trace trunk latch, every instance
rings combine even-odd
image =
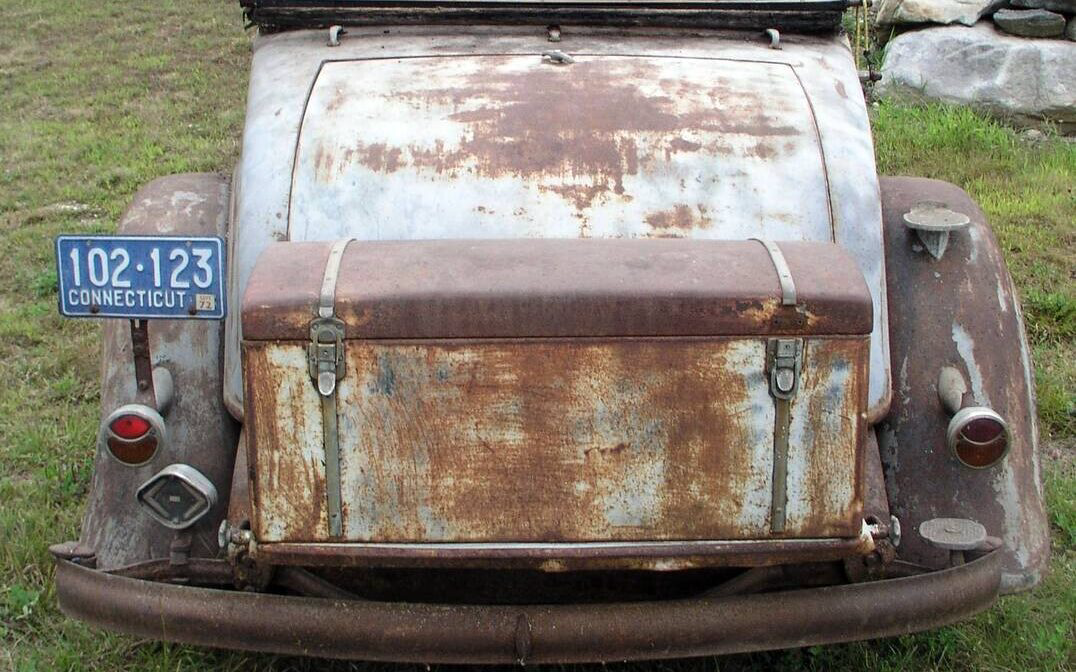
[[[771,340],[772,356],[771,367],[771,392],[776,399],[791,399],[797,391],[802,359],[802,340],[794,338],[785,339],[780,338]]]
[[[337,381],[344,376],[344,326],[342,321],[333,317],[326,318],[322,317],[314,320],[310,325],[311,341],[308,347],[308,359],[309,371],[316,384],[319,394],[324,397],[334,394]]]

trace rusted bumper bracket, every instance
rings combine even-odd
[[[952,623],[988,607],[998,596],[1001,556],[995,552],[959,567],[913,577],[850,585],[743,596],[610,604],[517,606],[446,605],[327,600],[190,587],[119,577],[57,559],[56,579],[60,606],[64,613],[111,630],[145,637],[216,647],[352,659],[456,663],[573,662],[668,658],[720,654],[840,642],[895,635]]]

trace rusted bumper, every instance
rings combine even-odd
[[[60,607],[66,614],[109,629],[139,636],[216,647],[328,657],[407,662],[481,663],[610,661],[685,657],[774,649],[884,637],[941,626],[969,616],[989,606],[998,596],[1001,554],[992,553],[967,564],[934,573],[877,582],[741,596],[609,604],[514,606],[448,605],[346,601],[217,590],[122,578],[58,559],[56,577]]]

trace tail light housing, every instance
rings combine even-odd
[[[961,409],[952,417],[947,430],[947,441],[956,458],[966,466],[978,469],[988,468],[998,463],[1008,453],[1011,442],[1011,436],[1007,423],[997,412],[985,407],[967,407]]]
[[[101,442],[109,454],[119,462],[127,466],[140,466],[150,462],[166,439],[166,430],[163,418],[154,408],[140,404],[129,404],[116,409],[106,418],[99,433]]]

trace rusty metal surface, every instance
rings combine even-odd
[[[336,284],[336,315],[344,321],[349,339],[510,337],[870,334],[872,326],[871,296],[853,259],[833,243],[781,242],[799,292],[797,306],[783,306],[776,270],[759,241],[663,240],[500,240],[450,241],[356,241],[347,248]],[[261,257],[243,299],[243,333],[246,340],[295,340],[308,338],[330,243],[288,242],[271,245]]]
[[[805,359],[799,393],[792,401],[787,474],[787,498],[785,534],[792,536],[846,536],[862,523],[864,445],[866,438],[866,413],[868,344],[864,339],[805,339]]]
[[[760,538],[769,536],[774,421],[763,339],[530,339],[475,341],[348,341],[346,375],[338,384],[345,540],[389,542],[562,541]],[[248,342],[244,349],[248,388],[247,428],[255,467],[255,531],[259,542],[323,540],[327,539],[320,401],[307,372],[303,343]],[[785,537],[857,537],[862,496],[859,487],[865,387],[866,342],[861,338],[809,339],[801,391],[793,401],[789,474],[789,517]]]
[[[234,568],[226,559],[204,558],[189,558],[185,563],[179,564],[172,563],[169,559],[158,559],[142,561],[134,564],[115,568],[108,571],[111,575],[146,581],[163,581],[192,582],[199,585],[225,586],[230,587],[234,585]]]
[[[239,529],[245,523],[249,524],[252,516],[251,501],[251,477],[248,458],[248,448],[245,431],[240,430],[232,477],[226,517],[230,524]]]
[[[1049,562],[1049,531],[1043,503],[1032,365],[1017,296],[999,248],[983,213],[962,189],[943,182],[917,178],[886,178],[883,183],[892,341],[893,369],[899,373],[892,410],[878,434],[891,507],[905,531],[899,551],[900,558],[932,567],[945,566],[949,553],[928,544],[917,532],[921,522],[934,518],[968,518],[985,525],[988,534],[1002,538],[1003,592],[1027,589],[1039,582]],[[962,466],[945,444],[949,416],[935,389],[942,367],[955,367],[969,384],[971,404],[990,406],[1007,420],[1012,433],[1011,452],[997,465],[980,471]],[[901,216],[920,201],[934,201],[972,218],[968,228],[952,234],[945,257],[935,261],[902,222]]]
[[[337,658],[429,663],[553,663],[653,659],[722,654],[884,637],[946,625],[987,608],[998,596],[1000,554],[994,553],[952,569],[911,577],[859,584],[753,595],[590,605],[503,606],[421,604],[318,599],[185,587],[112,576],[58,560],[56,578],[60,608],[67,614],[108,629],[144,637],[217,647]]]
[[[102,570],[168,555],[174,533],[152,520],[135,500],[135,491],[152,475],[174,461],[192,465],[212,480],[222,498],[216,508],[194,527],[193,555],[216,555],[216,527],[225,512],[235,450],[235,427],[221,400],[222,323],[211,321],[155,320],[147,326],[152,365],[168,368],[174,383],[174,399],[165,417],[170,440],[147,464],[134,468],[122,465],[100,448],[95,459],[94,475],[80,537],[81,544],[96,551],[98,565]],[[140,189],[118,225],[119,232],[130,234],[225,235],[229,180],[217,174],[180,174],[157,180]],[[101,404],[102,419],[115,409],[138,398],[130,326],[125,320],[105,320],[102,326],[102,363]]]
[[[874,550],[874,541],[864,529],[859,537],[822,539],[774,539],[731,541],[609,542],[575,543],[420,543],[416,544],[370,543],[273,543],[256,545],[257,560],[277,565],[340,567],[368,567],[485,568],[536,569],[544,572],[640,570],[664,572],[709,567],[754,567],[811,562],[835,561],[864,556]]]
[[[537,230],[547,237],[729,237],[750,212],[754,234],[784,241],[805,238],[821,226],[830,239],[828,190],[811,109],[793,68],[783,64],[713,60],[704,69],[690,59],[600,55],[572,51],[572,65],[554,68],[535,55],[488,55],[341,61],[324,62],[311,89],[297,147],[289,215],[289,237],[295,240],[350,235],[361,239],[386,240],[413,238],[419,225],[425,238],[455,237],[464,230],[470,238],[532,237]],[[423,125],[400,124],[407,118],[422,118]]]
[[[244,288],[258,256],[273,240],[507,238],[674,236],[730,239],[833,240],[855,257],[875,301],[869,402],[877,415],[884,410],[890,385],[878,191],[866,114],[851,56],[840,40],[788,36],[777,51],[748,34],[693,30],[579,28],[564,35],[558,46],[577,59],[563,68],[541,62],[548,45],[544,29],[472,26],[467,28],[429,27],[354,28],[338,47],[327,48],[321,31],[297,31],[260,38],[256,44],[239,183],[258,186],[238,193],[233,286]],[[240,336],[234,322],[227,357],[229,406],[241,406]]]
[[[891,527],[889,501],[886,485],[883,466],[881,460],[876,432],[868,432],[865,448],[863,479],[864,501],[863,512],[865,520],[870,524],[878,526],[888,535]]]

